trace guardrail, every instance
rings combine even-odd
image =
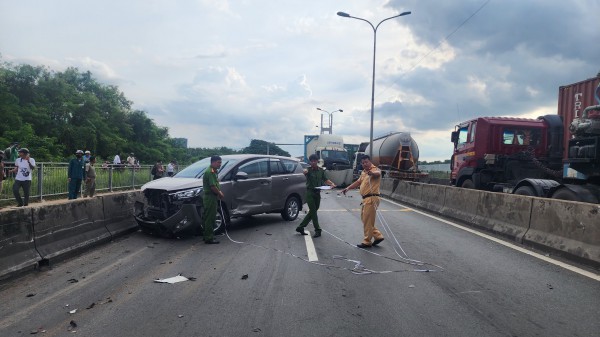
[[[103,192],[110,192],[118,190],[125,190],[138,188],[152,179],[151,171],[152,165],[142,165],[133,167],[129,166],[116,166],[112,165],[105,167],[96,164],[96,193]],[[36,168],[33,173],[30,198],[32,202],[36,200],[42,201],[46,197],[53,197],[66,196],[68,193],[68,163],[36,163]],[[7,201],[14,200],[12,189],[14,182],[14,173],[9,173],[3,184],[3,189],[0,195],[0,202],[5,205]],[[12,167],[9,163],[5,163],[7,171]]]

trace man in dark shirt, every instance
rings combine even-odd
[[[314,154],[309,157],[311,168],[303,170],[306,177],[306,188],[307,186],[306,201],[309,209],[308,213],[300,224],[295,230],[302,235],[309,235],[304,230],[304,229],[312,219],[315,230],[314,238],[321,236],[321,229],[318,220],[317,212],[320,206],[320,199],[321,201],[320,191],[317,187],[323,186],[323,182],[333,188],[336,185],[327,178],[326,171],[322,168],[318,167],[318,157]]]
[[[83,157],[84,154],[82,150],[77,150],[75,154],[76,158],[71,159],[69,163],[68,172],[68,199],[76,199],[80,191],[82,182],[85,177],[85,161]]]
[[[217,199],[224,199],[224,195],[220,189],[217,173],[219,168],[221,167],[222,161],[221,157],[217,156],[212,156],[210,165],[206,170],[203,176],[203,189],[204,193],[203,204],[204,209],[203,212],[203,239],[206,244],[217,244],[220,242],[214,239],[214,225],[216,220],[217,208]]]

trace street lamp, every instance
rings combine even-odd
[[[350,14],[343,12],[337,12],[338,16],[360,20],[368,23],[372,27],[374,34],[373,60],[372,83],[371,111],[370,137],[369,155],[372,159],[373,147],[373,132],[374,110],[374,95],[375,73],[376,47],[376,35],[378,27],[385,21],[398,17],[408,15],[412,12],[408,11],[385,19],[381,21],[375,26],[369,21],[365,19],[357,17],[351,16]]]
[[[327,113],[329,118],[329,126],[327,129],[329,132],[329,134],[332,134],[332,128],[333,118],[332,114],[335,112],[343,112],[342,108],[331,112],[324,110],[320,108],[315,108],[318,110]],[[322,124],[323,126],[322,113],[321,116],[321,134],[323,130]]]

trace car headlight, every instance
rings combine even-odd
[[[197,188],[171,193],[170,196],[172,200],[186,200],[191,199],[196,197],[202,193],[203,189],[204,188],[200,187],[198,188]]]

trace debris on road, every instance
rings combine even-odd
[[[32,297],[36,295],[36,293],[31,293],[27,295],[25,296],[27,297]]]
[[[73,278],[71,279],[69,279],[68,282],[71,283],[76,283],[79,281],[77,279]]]
[[[75,314],[77,311],[77,309],[76,309],[69,311],[69,314]]]
[[[248,274],[244,274],[241,278],[243,280],[249,279],[248,278]]]
[[[90,309],[94,307],[96,303],[95,302],[91,304],[85,309]]]
[[[415,288],[415,285],[411,285],[413,284],[409,285],[409,288]]]
[[[159,283],[167,283],[171,284],[186,281],[190,280],[180,274],[177,274],[179,275],[170,278],[162,279],[155,279],[154,282]]]
[[[180,315],[182,314],[178,315],[178,318],[183,318],[184,316],[185,315]]]

